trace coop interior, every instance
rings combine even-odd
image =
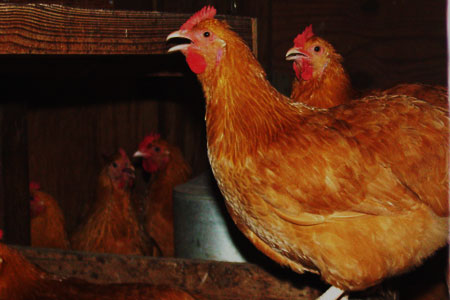
[[[167,54],[166,36],[184,23],[192,14],[208,4],[216,6],[220,18],[225,19],[245,40],[264,68],[271,83],[285,95],[290,95],[294,75],[291,62],[285,61],[285,53],[292,45],[293,40],[306,26],[313,24],[315,34],[328,40],[343,57],[343,64],[350,76],[353,86],[360,90],[384,89],[399,83],[419,83],[447,86],[446,1],[405,0],[319,1],[270,0],[258,1],[221,0],[213,1],[119,1],[113,0],[81,1],[23,1],[0,1],[0,68],[2,103],[0,107],[0,129],[2,133],[0,163],[0,227],[4,232],[4,242],[16,248],[31,261],[50,272],[102,284],[125,283],[144,283],[168,285],[196,293],[207,299],[314,299],[328,287],[317,276],[310,274],[300,275],[279,266],[262,255],[241,236],[223,210],[227,225],[238,236],[235,241],[249,251],[243,262],[236,262],[187,257],[159,257],[92,253],[80,251],[32,247],[30,233],[30,182],[38,182],[41,189],[54,197],[63,211],[68,236],[73,234],[96,199],[99,174],[105,164],[105,158],[123,148],[136,171],[132,196],[133,205],[139,206],[146,197],[151,177],[144,172],[140,160],[133,157],[144,137],[155,133],[179,149],[192,171],[190,179],[210,173],[205,132],[205,105],[202,88],[180,53]],[[449,299],[445,281],[446,251],[442,250],[413,272],[389,280],[386,287],[400,294],[400,299]],[[375,297],[357,294],[354,299],[391,299],[388,295]]]

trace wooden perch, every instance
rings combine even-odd
[[[124,54],[164,54],[167,50],[165,38],[169,33],[178,29],[189,18],[191,14],[184,14],[138,11],[130,11],[75,8],[52,4],[0,4],[0,54],[101,54],[105,55]],[[252,32],[256,30],[255,26],[256,20],[248,17],[226,16],[218,16],[219,19],[226,19],[233,29],[245,39],[249,46],[255,49],[256,41]]]
[[[237,263],[169,258],[160,258],[76,252],[65,252],[60,250],[16,247],[17,249],[29,259],[44,269],[52,273],[70,277],[75,277],[102,284],[111,283],[147,283],[177,287],[202,295],[207,299],[222,300],[235,300],[239,299],[254,300],[279,300],[288,299],[305,300],[314,299],[321,293],[310,285],[318,285],[318,278],[296,274],[288,270],[277,267],[270,271],[256,265],[247,263]]]

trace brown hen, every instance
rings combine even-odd
[[[179,30],[169,35],[167,39],[178,38],[188,39],[190,43],[173,46],[168,52],[181,51],[202,85],[206,101],[206,123],[209,159],[219,186],[226,200],[228,210],[239,229],[263,252],[274,260],[300,273],[307,271],[318,274],[333,287],[322,299],[336,299],[346,291],[362,290],[379,283],[385,278],[410,270],[446,243],[448,212],[448,110],[408,96],[367,97],[328,109],[317,109],[301,103],[294,103],[274,89],[267,80],[263,69],[243,41],[225,22],[214,19],[215,9],[206,7],[188,20]]]
[[[144,138],[140,144],[138,150],[134,155],[136,157],[142,157],[142,165],[144,170],[152,175],[148,188],[147,195],[145,201],[145,227],[148,233],[156,242],[161,249],[164,256],[174,256],[174,251],[173,188],[177,185],[184,183],[191,177],[191,169],[189,165],[185,160],[179,148],[173,146],[156,134],[152,134]]]
[[[294,40],[294,47],[288,50],[286,54],[286,60],[292,60],[295,76],[292,87],[291,99],[296,102],[300,102],[314,107],[327,108],[339,105],[345,103],[356,96],[355,91],[351,88],[350,80],[341,63],[343,59],[341,55],[337,53],[332,45],[320,37],[315,36],[310,25],[300,34]]]
[[[295,76],[292,87],[291,99],[296,102],[300,102],[315,107],[324,108],[328,108],[345,103],[362,95],[369,96],[398,95],[407,95],[421,99],[433,104],[448,108],[448,92],[447,88],[437,85],[413,84],[399,84],[386,90],[374,90],[363,92],[357,91],[351,86],[351,82],[349,77],[342,65],[342,56],[336,52],[333,46],[322,38],[314,35],[311,24],[300,34],[294,40],[294,47],[288,50],[286,54],[286,60],[293,61],[293,68],[296,76]]]
[[[71,239],[72,248],[76,250],[122,254],[153,255],[157,255],[157,249],[145,233],[142,227],[138,222],[135,210],[130,200],[130,188],[132,187],[134,178],[134,170],[125,151],[121,149],[102,170],[99,177],[97,193],[97,198],[90,214],[85,221],[74,234]]]
[[[62,211],[57,201],[50,195],[42,191],[39,184],[35,182],[30,182],[30,194],[32,198],[30,203],[31,229],[31,245],[35,247],[69,249],[69,242],[65,225],[65,219]]]

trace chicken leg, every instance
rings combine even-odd
[[[344,293],[345,291],[338,288],[334,286],[331,286],[327,291],[320,296],[317,300],[337,300],[339,299],[344,300],[348,300],[348,296],[346,295],[345,295],[341,298],[340,298]]]

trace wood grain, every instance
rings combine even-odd
[[[72,251],[66,252],[56,250],[33,248],[18,248],[27,258],[49,272],[66,276],[79,278],[98,283],[147,283],[165,285],[181,288],[199,294],[207,299],[216,300],[236,300],[240,299],[255,300],[285,300],[289,299],[308,300],[316,298],[324,286],[317,279],[307,275],[301,276],[290,271],[274,265],[267,269],[248,263],[236,263],[196,260],[117,255],[93,254]]]
[[[92,9],[86,9],[63,6],[52,4],[34,4],[22,5],[0,4],[0,54],[139,54],[161,54],[166,53],[167,49],[165,38],[169,33],[178,29],[192,14],[161,13],[157,12]],[[252,46],[251,18],[245,17],[227,16],[226,21]],[[225,16],[217,16],[224,20]]]
[[[5,3],[24,4],[53,4],[62,5],[70,7],[89,8],[106,9],[110,9],[117,8],[116,2],[122,2],[119,0],[16,0],[12,1],[1,1]],[[127,0],[122,0],[123,2]]]

